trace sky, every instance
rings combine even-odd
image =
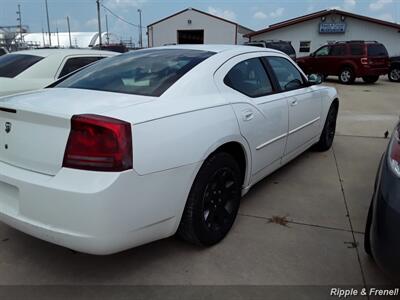
[[[133,24],[139,24],[138,8],[142,9],[142,25],[146,26],[153,22],[189,7],[196,8],[236,22],[252,29],[257,30],[267,27],[271,24],[302,15],[329,8],[336,8],[393,22],[400,23],[400,0],[262,0],[251,0],[247,1],[241,0],[198,1],[160,0],[101,0],[102,4],[117,15]],[[67,31],[66,15],[70,17],[71,31],[97,31],[97,21],[96,0],[48,0],[51,31],[54,32],[57,28],[61,31]],[[17,25],[16,16],[17,5],[21,4],[22,20],[23,24],[29,26],[30,32],[40,32],[47,27],[44,0],[0,0],[0,26]],[[109,31],[116,34],[122,39],[127,40],[131,38],[137,43],[138,37],[138,28],[126,23],[107,13],[108,17]],[[105,9],[102,9],[102,25],[105,29]],[[143,32],[144,40],[146,36]]]

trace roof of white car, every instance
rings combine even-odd
[[[215,44],[217,45],[211,44],[189,44],[187,45],[173,45],[151,48],[152,49],[183,49],[198,50],[209,51],[219,53],[228,51],[241,52],[241,51],[246,52],[260,51],[280,53],[281,52],[273,49],[252,46],[242,45],[235,45]]]
[[[74,55],[101,55],[108,56],[117,55],[120,53],[115,52],[99,50],[83,49],[34,49],[32,50],[24,50],[11,53],[14,54],[19,54],[34,55],[43,57],[47,57],[51,55],[59,55],[63,56]]]

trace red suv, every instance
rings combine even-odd
[[[366,83],[373,83],[377,81],[380,75],[384,75],[388,73],[389,67],[389,58],[388,53],[384,45],[375,41],[371,42],[365,41],[347,41],[345,42],[337,42],[333,44],[323,46],[314,52],[308,57],[302,57],[297,59],[298,64],[306,74],[318,73],[325,77],[331,75],[338,75],[340,83],[349,84],[353,83],[357,77],[362,77]]]

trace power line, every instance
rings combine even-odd
[[[103,4],[101,4],[102,7],[115,17],[120,20],[132,26],[139,28],[142,26],[135,24],[134,24],[121,17],[108,8]]]

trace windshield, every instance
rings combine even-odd
[[[21,54],[7,54],[0,57],[0,77],[14,78],[15,77],[24,71],[38,62],[43,59],[43,57],[31,55]]]
[[[281,51],[288,55],[292,55],[296,53],[295,52],[291,44],[289,43],[267,43],[267,46],[265,47]]]
[[[157,49],[132,52],[124,54],[103,60],[78,72],[60,83],[55,87],[86,89],[131,94],[150,96],[159,96],[163,93],[180,78],[198,64],[215,53],[197,50],[177,49]]]

